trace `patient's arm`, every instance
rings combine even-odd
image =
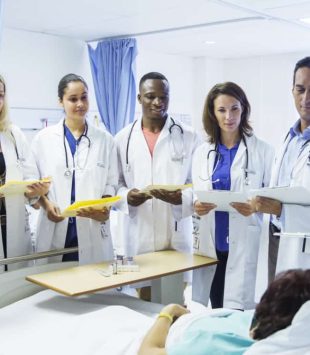
[[[166,355],[165,345],[167,336],[172,322],[168,317],[163,316],[159,316],[149,331],[144,338],[138,353],[138,355]],[[170,304],[163,308],[160,314],[167,314],[171,316],[174,320],[179,317],[189,312],[187,309],[176,304]]]

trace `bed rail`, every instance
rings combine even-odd
[[[21,262],[34,260],[55,256],[63,255],[78,251],[78,247],[73,247],[69,248],[57,249],[54,250],[39,252],[31,254],[0,259],[0,265],[6,265]]]

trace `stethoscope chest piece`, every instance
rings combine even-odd
[[[64,176],[69,177],[71,176],[71,172],[68,168],[67,170],[65,170]]]

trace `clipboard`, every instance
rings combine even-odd
[[[308,205],[310,205],[310,190],[304,187],[300,186],[286,186],[284,187],[268,187],[260,189],[251,190],[250,192],[251,196],[259,196],[271,198],[279,201],[285,204]]]
[[[94,200],[89,200],[77,201],[65,209],[61,214],[64,217],[76,217],[78,211],[82,208],[86,208],[91,207],[95,209],[101,210],[105,207],[109,207],[111,206],[121,199],[121,197],[119,196],[115,196],[111,197],[108,197],[100,199]]]
[[[157,190],[161,189],[167,191],[173,192],[179,190],[183,190],[189,188],[193,186],[192,184],[171,185],[168,184],[165,184],[161,185],[150,185],[139,191],[148,194],[150,194],[150,191],[153,190]]]
[[[51,182],[51,177],[47,177],[39,180],[24,180],[20,181],[16,180],[10,180],[0,187],[0,195],[16,195],[23,194],[27,191],[27,187],[35,183],[42,182]]]
[[[236,202],[240,202],[245,203],[248,201],[248,197],[245,193],[241,192],[237,192],[225,190],[212,190],[208,191],[195,191],[199,201],[202,202],[206,202],[214,204],[218,206],[212,211],[237,212],[229,203]]]

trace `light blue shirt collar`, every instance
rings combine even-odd
[[[310,139],[310,126],[308,126],[302,133],[300,130],[300,119],[295,122],[295,123],[290,129],[290,134],[291,138],[295,138],[293,137],[297,136],[301,138],[303,138],[306,140]]]

